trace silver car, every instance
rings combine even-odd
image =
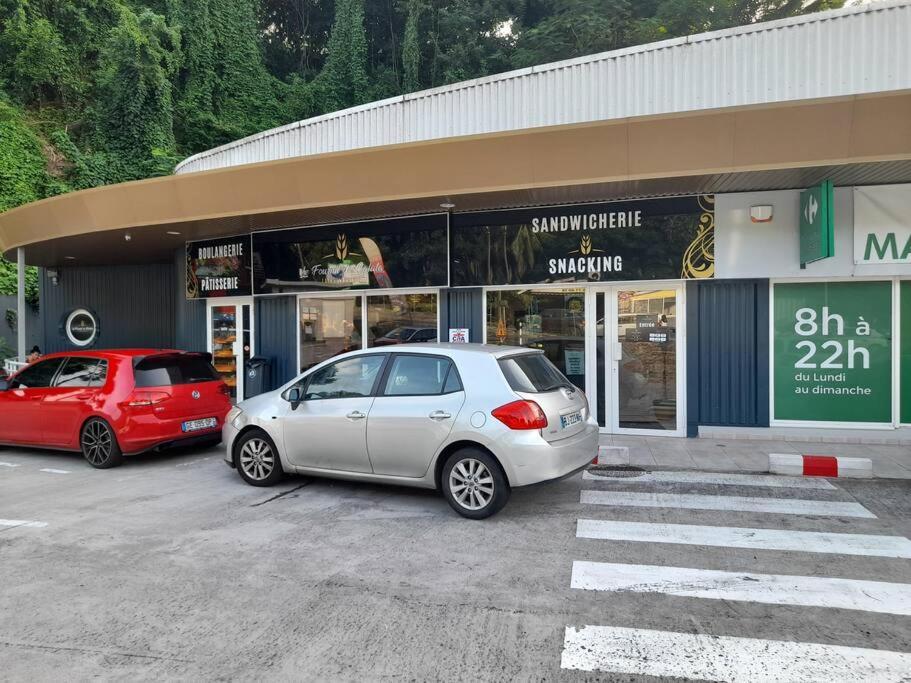
[[[584,467],[598,455],[598,425],[591,415],[586,397],[537,349],[471,344],[421,344],[367,349],[344,354],[321,363],[278,390],[241,402],[227,415],[223,433],[227,461],[250,484],[263,487],[277,483],[286,472],[439,489],[459,515],[477,519],[488,517],[506,505],[511,489],[563,477]]]

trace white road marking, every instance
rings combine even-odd
[[[911,559],[911,539],[899,536],[872,535],[708,526],[677,524],[649,523],[580,519],[577,523],[577,538],[676,544],[767,550],[776,550]]]
[[[4,462],[0,462],[0,466],[12,468],[18,467],[20,466],[19,464]]]
[[[44,468],[40,470],[42,472],[58,474],[67,474],[72,473],[69,471],[51,468]]]
[[[836,502],[811,500],[689,494],[652,493],[582,490],[580,503],[619,506],[674,508],[807,515],[841,516],[846,517],[877,518],[874,514],[859,504],[852,502]]]
[[[579,628],[566,628],[561,664],[564,669],[611,672],[635,675],[721,681],[750,681],[757,682],[788,681],[794,683],[844,681],[893,682],[911,676],[911,653],[841,646],[701,634],[690,634],[642,629],[601,626],[584,626]]]
[[[659,471],[647,472],[640,476],[631,477],[627,476],[611,476],[602,472],[586,470],[583,474],[583,479],[597,481],[645,482],[674,483],[693,483],[723,485],[756,486],[767,487],[824,490],[838,490],[830,482],[823,478],[785,477],[787,476],[738,474],[667,471]]]
[[[48,527],[47,523],[35,521],[6,519],[0,519],[0,527],[22,527],[39,528]]]
[[[911,584],[821,577],[764,574],[697,569],[693,568],[577,561],[573,563],[571,587],[575,589],[617,592],[658,593],[683,597],[730,600],[772,604],[847,609],[911,616]]]

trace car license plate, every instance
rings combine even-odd
[[[190,432],[213,428],[217,426],[217,419],[214,417],[188,421],[182,423],[182,432]]]
[[[565,429],[570,426],[580,423],[582,421],[582,417],[581,412],[575,412],[565,415],[561,415],[561,428]]]

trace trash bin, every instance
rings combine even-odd
[[[255,356],[247,360],[245,364],[244,398],[250,398],[259,395],[271,389],[271,358],[259,356]]]

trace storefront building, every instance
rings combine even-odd
[[[44,350],[146,346],[206,350],[238,400],[280,386],[317,363],[349,350],[405,343],[470,341],[540,348],[586,394],[605,434],[801,436],[874,441],[911,441],[911,47],[890,41],[898,24],[911,29],[911,2],[894,2],[710,34],[567,62],[416,94],[277,129],[186,160],[174,176],[55,198],[0,215],[0,249],[41,267]],[[812,68],[792,71],[776,51],[756,60],[757,50],[774,37],[822,61],[841,49],[840,30],[863,36],[844,59],[846,69],[820,85]],[[634,101],[637,89],[674,81],[682,52],[706,81],[695,93],[657,95],[647,103]],[[875,53],[865,39],[900,57],[883,82],[871,83]],[[502,108],[471,129],[459,107],[477,111],[495,92]],[[556,92],[574,99],[574,106],[550,110],[541,103]],[[624,59],[644,70],[633,86],[624,80]],[[249,361],[255,357],[267,360],[267,387]],[[608,92],[631,94],[631,102],[609,103]],[[721,45],[734,45],[724,62],[716,62]],[[744,79],[745,62],[757,73]]]

